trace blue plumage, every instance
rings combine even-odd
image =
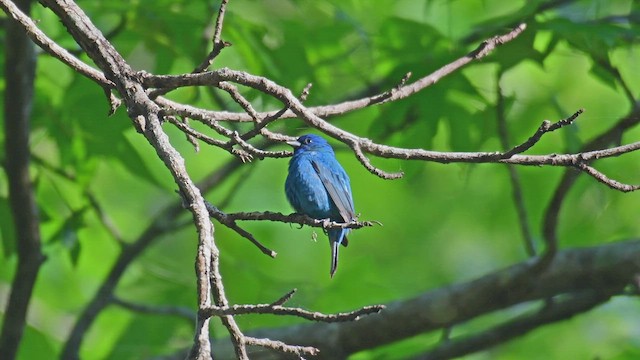
[[[344,170],[335,157],[334,151],[324,138],[312,134],[300,136],[297,141],[289,142],[294,148],[294,154],[289,164],[288,175],[285,184],[285,191],[288,200],[296,212],[305,214],[316,219],[328,219],[338,222],[349,222],[355,219],[355,214],[349,178]],[[327,231],[332,253],[330,276],[334,276],[338,263],[338,251],[340,245],[347,246],[348,242],[346,237],[350,229],[332,229]]]

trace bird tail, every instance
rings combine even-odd
[[[331,249],[331,261],[330,276],[333,277],[337,269],[338,263],[339,248],[341,244],[346,245],[346,243],[343,244],[343,241],[346,240],[346,235],[349,229],[331,229],[328,233]]]

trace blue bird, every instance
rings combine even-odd
[[[294,147],[294,154],[289,164],[288,175],[285,184],[285,191],[288,200],[297,213],[305,214],[316,219],[327,219],[338,222],[350,222],[356,218],[355,214],[349,177],[337,160],[332,148],[324,138],[311,134],[300,136],[296,141],[287,142]],[[339,246],[342,245],[346,247],[348,243],[347,236],[349,229],[329,229],[327,232],[332,253],[330,273],[332,278],[337,270]]]

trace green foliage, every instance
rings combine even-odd
[[[18,357],[22,359],[49,358],[55,358],[56,354],[55,347],[51,338],[51,334],[47,333],[36,328],[37,327],[28,326],[25,331],[25,335]]]
[[[268,77],[297,93],[309,82],[314,83],[307,103],[312,106],[375,94],[394,88],[408,71],[413,81],[462,56],[485,40],[526,19],[528,28],[521,37],[411,97],[331,119],[334,124],[383,144],[443,151],[502,151],[496,128],[497,84],[503,93],[511,147],[526,140],[545,119],[556,121],[583,107],[587,110],[576,124],[545,136],[528,154],[573,152],[602,132],[614,126],[631,108],[625,86],[637,100],[640,96],[638,2],[586,0],[537,12],[543,1],[466,0],[462,1],[272,1],[230,0],[222,38],[232,43],[215,61],[213,67],[229,67]],[[364,220],[380,220],[385,226],[354,231],[349,247],[342,251],[340,268],[334,280],[329,278],[329,249],[322,233],[312,242],[312,229],[268,222],[240,224],[279,255],[270,260],[234,232],[216,223],[215,237],[222,253],[222,274],[232,303],[270,303],[295,287],[299,291],[289,304],[323,312],[351,310],[365,305],[407,298],[437,287],[469,279],[526,259],[507,169],[501,165],[456,165],[372,159],[377,166],[389,171],[406,171],[405,179],[394,181],[380,180],[364,169],[347,149],[338,145],[338,157],[351,177],[356,209]],[[93,193],[126,242],[134,242],[165,207],[178,201],[174,184],[153,150],[135,131],[123,108],[110,118],[103,90],[45,55],[40,54],[34,103],[32,145],[38,197],[47,262],[38,279],[34,301],[47,309],[31,313],[20,359],[54,358],[71,324],[108,274],[121,249],[85,194]],[[107,33],[121,27],[110,39],[134,67],[154,73],[190,72],[208,52],[214,11],[206,1],[80,1],[95,23]],[[630,359],[638,355],[638,306],[628,299],[618,299],[587,315],[537,331],[512,343],[469,357],[473,359],[603,358]],[[193,262],[197,240],[192,226],[164,235],[128,268],[115,294],[138,303],[196,307]],[[183,319],[143,314],[109,306],[92,327],[83,344],[82,359],[136,359],[166,354],[191,344],[191,325]],[[585,176],[572,189],[560,214],[560,247],[594,245],[638,236],[640,231],[638,194],[620,194]],[[247,164],[205,195],[214,205],[230,199],[223,211],[290,211],[282,190],[288,159],[268,159]],[[543,247],[541,223],[563,168],[518,168],[531,229],[538,248]],[[230,154],[203,144],[197,154],[181,133],[164,124],[174,145],[182,152],[192,176],[199,180],[232,159]],[[5,174],[0,175],[0,290],[5,297],[15,263],[15,236],[7,200]],[[423,352],[438,342],[439,334],[431,333],[356,355],[352,359],[400,359]],[[216,110],[240,110],[225,94],[208,89],[171,92],[167,97]],[[611,177],[630,183],[639,183],[638,155],[596,163]],[[78,49],[47,9],[35,8],[40,27],[69,49]],[[247,316],[238,319],[243,330],[294,324],[302,320],[269,316]],[[241,89],[257,110],[277,110],[283,105],[257,92]],[[453,336],[481,329],[509,317],[508,313],[455,327]],[[302,122],[287,119],[269,127],[293,135],[308,131]],[[622,142],[637,141],[640,132],[634,129]],[[215,323],[216,338],[226,331]],[[37,327],[50,322],[56,327]]]

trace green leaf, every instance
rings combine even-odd
[[[90,89],[86,89],[78,83],[69,90],[65,96],[64,103],[74,110],[65,113],[64,130],[54,130],[54,137],[57,141],[60,149],[68,149],[63,157],[71,161],[76,168],[90,166],[83,173],[92,175],[98,164],[95,160],[101,157],[109,158],[122,163],[125,168],[132,174],[158,187],[162,187],[162,185],[151,172],[139,154],[135,151],[124,133],[132,128],[131,120],[121,111],[111,117],[106,117],[107,102],[102,91],[94,86]],[[72,147],[68,146],[70,137]]]
[[[615,76],[609,71],[608,71],[601,66],[596,63],[594,63],[590,69],[590,73],[602,81],[606,85],[615,91],[617,87],[617,80]]]
[[[460,106],[453,106],[448,108],[448,113],[447,117],[450,128],[450,143],[452,151],[472,151],[477,148],[478,141],[473,140],[474,127],[476,127],[472,114]]]
[[[69,217],[65,219],[58,229],[58,230],[54,232],[49,240],[52,243],[59,242],[66,248],[70,250],[71,259],[74,266],[77,265],[77,261],[79,257],[81,249],[78,234],[79,230],[87,225],[83,215],[91,208],[87,205],[80,209],[73,211]]]
[[[524,61],[534,61],[541,65],[544,59],[544,55],[537,50],[535,48],[534,44],[537,33],[537,24],[533,23],[528,25],[527,29],[513,41],[504,44],[496,51],[489,56],[489,60],[495,61],[502,66],[503,71],[509,70]]]
[[[55,358],[59,355],[56,350],[55,341],[51,335],[33,326],[29,322],[25,328],[25,332],[18,352],[18,359],[51,359]],[[43,314],[39,314],[40,317],[47,316]],[[44,321],[48,321],[48,319],[38,319]]]
[[[565,18],[558,18],[547,21],[541,25],[541,29],[546,29],[551,30],[561,38],[567,40],[573,47],[590,55],[596,58],[607,58],[609,53],[614,47],[631,45],[637,40],[640,35],[640,27],[632,23],[629,27],[612,22],[601,21],[575,22]]]

